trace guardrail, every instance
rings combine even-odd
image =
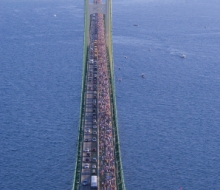
[[[84,0],[85,5],[84,8],[84,37],[83,54],[83,58],[82,77],[81,98],[80,105],[80,114],[78,132],[78,139],[76,153],[76,161],[75,165],[74,174],[73,185],[72,190],[78,190],[81,182],[81,161],[82,161],[81,157],[82,143],[83,133],[82,128],[84,113],[84,105],[85,93],[86,75],[87,69],[86,65],[88,52],[88,44],[87,35],[88,30],[87,15],[87,5],[86,1],[88,0]]]

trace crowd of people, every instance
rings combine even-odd
[[[115,160],[114,153],[114,147],[112,127],[111,105],[110,96],[108,64],[107,56],[106,43],[105,33],[104,20],[103,14],[98,13],[96,22],[97,34],[97,39],[98,57],[97,61],[98,73],[98,78],[97,82],[98,88],[98,116],[99,138],[99,162],[100,190],[116,190]],[[96,3],[101,3],[101,0],[96,0]]]

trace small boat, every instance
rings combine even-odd
[[[138,24],[134,24],[134,26],[138,26]]]
[[[180,54],[181,59],[182,58],[186,58],[186,55],[184,54]]]
[[[141,77],[142,75],[142,78],[145,78],[145,74],[142,73]]]

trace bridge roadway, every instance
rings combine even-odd
[[[113,143],[112,130],[110,98],[108,63],[106,49],[104,22],[104,15],[96,13],[90,15],[91,24],[90,25],[90,40],[87,63],[86,87],[85,96],[85,108],[83,130],[83,142],[81,174],[81,183],[80,190],[91,189],[93,185],[92,186],[91,176],[97,176],[96,189],[103,189],[114,190],[116,189],[115,170],[114,147]],[[97,0],[96,3],[101,2]]]
[[[84,155],[80,158],[82,158],[81,175],[81,181],[80,190],[89,190],[91,187],[91,176],[92,172],[97,175],[97,171],[98,167],[97,162],[98,153],[97,148],[98,135],[97,120],[97,78],[95,81],[95,77],[97,74],[97,68],[93,68],[98,66],[95,62],[94,64],[93,49],[92,44],[90,44],[89,47],[87,59],[87,66],[86,83],[85,87],[86,87],[84,103],[85,108],[84,110],[83,133],[84,131],[83,138],[83,149],[82,154]],[[93,21],[90,26],[91,26],[90,33],[94,33],[95,28],[94,23],[94,19]],[[92,43],[95,39],[95,35],[90,35],[90,40]]]
[[[121,161],[120,152],[116,113],[116,106],[114,92],[114,88],[112,50],[111,27],[111,0],[104,0],[104,4],[101,0],[85,0],[85,23],[84,44],[83,79],[83,85],[81,99],[81,112],[77,150],[77,156],[73,186],[73,190],[88,190],[92,189],[105,190],[125,190],[125,186],[123,177],[123,173]],[[92,183],[91,178],[97,178],[97,183]]]
[[[94,75],[92,71],[91,77],[87,77],[86,93],[85,102],[85,109],[83,129],[84,133],[83,138],[82,165],[81,178],[81,185],[80,189],[90,189],[90,185],[89,184],[91,176],[92,169],[91,169],[93,165],[93,167],[97,167],[97,161],[96,163],[97,158],[97,134],[98,132],[96,123],[93,123],[93,116],[94,118],[93,111],[93,102],[94,92],[92,88],[91,88],[93,81],[91,80],[90,82],[90,78],[93,78]],[[93,66],[92,65],[88,65],[88,70],[93,70]],[[83,181],[87,180],[88,184],[87,185],[83,185]],[[96,173],[97,173],[97,169],[94,168],[95,172]]]

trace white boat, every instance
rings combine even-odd
[[[184,54],[180,54],[181,59],[182,58],[186,58],[186,55]]]

